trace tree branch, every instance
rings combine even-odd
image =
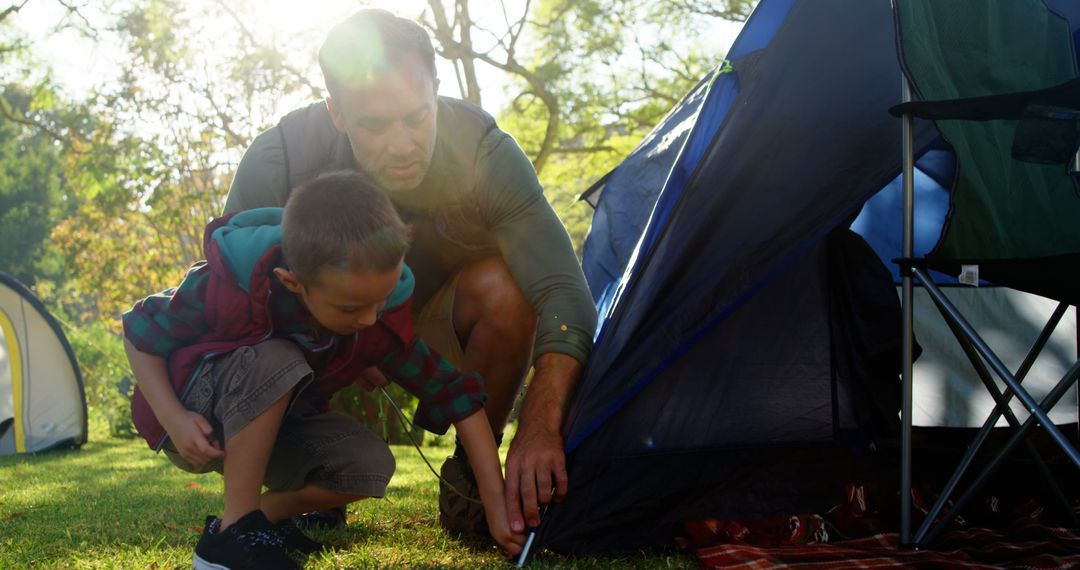
[[[36,129],[65,146],[70,148],[68,137],[39,121],[34,120],[16,112],[10,107],[10,103],[2,97],[0,97],[0,116],[12,122]]]
[[[247,26],[241,17],[230,5],[226,0],[215,0],[215,3],[225,11],[235,23],[242,35],[247,41],[248,45],[257,49],[261,49],[266,47],[260,43],[255,35]],[[295,79],[299,83],[309,89],[314,97],[321,97],[322,91],[321,87],[311,83],[307,76],[299,70],[291,66],[286,64],[282,61],[279,68]]]
[[[9,6],[2,11],[0,11],[0,23],[10,15],[17,13],[30,1],[28,0],[24,0],[21,2],[15,3]]]
[[[455,21],[460,31],[460,46],[463,53],[469,53],[473,51],[473,46],[471,32],[474,23],[469,12],[468,0],[457,0]],[[469,101],[481,107],[481,93],[473,58],[462,58],[462,69],[464,73],[467,91],[466,96]]]
[[[725,20],[743,22],[748,18],[757,0],[726,0],[718,7],[716,2],[712,0],[681,0],[674,3],[678,6],[690,13],[719,18]]]
[[[96,37],[96,34],[92,25],[82,12],[81,10],[86,4],[78,6],[67,0],[54,0],[67,10],[67,15],[76,17],[80,19],[84,26],[83,30],[88,32],[90,36]]]
[[[540,149],[533,161],[534,168],[539,173],[549,157],[556,141],[560,120],[560,111],[558,105],[558,97],[547,88],[543,80],[514,60],[509,59],[505,62],[498,61],[486,54],[481,54],[473,52],[472,56],[496,68],[512,73],[521,77],[528,83],[531,89],[529,93],[541,100],[548,112],[547,122],[544,136],[540,145]]]

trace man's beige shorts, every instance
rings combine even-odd
[[[414,326],[417,333],[432,348],[458,368],[462,368],[464,352],[453,324],[454,304],[458,281],[458,273],[449,278],[423,306],[414,317]]]

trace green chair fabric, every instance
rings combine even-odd
[[[1007,112],[1015,118],[992,120],[937,120],[938,129],[956,154],[958,168],[947,227],[929,260],[957,260],[987,265],[986,278],[991,279],[1031,281],[1032,260],[1046,259],[1051,267],[1046,279],[1080,253],[1080,198],[1074,181],[1062,164],[1038,164],[1013,159],[1013,144],[1019,122],[1014,115],[1026,107],[1014,97]],[[1057,88],[1058,103],[1080,105],[1076,98],[1077,67],[1068,22],[1050,12],[1040,0],[906,0],[897,6],[901,61],[920,100],[938,100],[992,96]],[[968,111],[953,110],[961,115],[979,107],[967,104]],[[994,273],[994,261],[1007,271]]]

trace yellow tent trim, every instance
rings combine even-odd
[[[13,390],[14,413],[15,444],[17,453],[24,453],[26,448],[23,422],[22,399],[22,378],[21,361],[22,355],[13,324],[5,312],[0,309],[0,329],[3,333],[7,346],[7,351],[9,355]]]

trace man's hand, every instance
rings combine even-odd
[[[563,498],[568,491],[568,479],[566,471],[564,443],[560,432],[563,414],[569,392],[579,377],[582,367],[575,358],[559,353],[545,353],[534,362],[535,373],[527,392],[520,416],[518,431],[509,448],[506,463],[506,503],[511,530],[521,533],[527,526],[534,528],[540,524],[540,507]]]
[[[373,392],[376,388],[388,386],[390,382],[380,370],[376,367],[370,367],[363,370],[355,382],[368,392]]]
[[[526,423],[524,429],[518,432],[510,446],[506,462],[506,501],[511,530],[522,533],[527,525],[533,529],[540,524],[540,508],[549,504],[552,500],[559,501],[565,496],[568,486],[563,443],[561,435],[538,424],[533,424],[531,430]]]
[[[165,426],[169,436],[180,455],[193,466],[202,467],[214,459],[224,457],[225,453],[220,447],[219,442],[210,439],[213,433],[213,429],[204,417],[192,411],[184,410],[171,419],[169,425]]]

